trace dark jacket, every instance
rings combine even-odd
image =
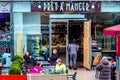
[[[22,58],[24,58],[26,63],[28,63],[28,64],[33,62],[32,58],[29,57],[31,56],[24,55],[24,57]]]
[[[50,62],[51,64],[55,64],[57,59],[58,59],[58,54],[57,53],[55,54],[52,53],[52,56],[50,58]]]
[[[111,80],[111,75],[112,65],[109,61],[105,59],[106,60],[102,60],[97,66],[96,68],[99,72],[100,70],[99,79],[100,80]]]

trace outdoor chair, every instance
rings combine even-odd
[[[75,80],[76,80],[76,78],[77,72],[73,73],[75,74],[68,74],[67,76],[67,80],[72,80],[70,79]]]

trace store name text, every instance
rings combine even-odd
[[[33,2],[32,5],[32,11],[36,11],[47,12],[47,11],[52,12],[64,12],[75,11],[75,12],[79,11],[84,12],[88,12],[95,9],[96,8],[100,8],[100,5],[98,3],[94,4],[92,4],[89,2],[39,2],[39,4],[35,4],[38,2]]]

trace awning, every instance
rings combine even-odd
[[[107,35],[115,36],[116,34],[120,34],[120,24],[106,28],[104,28],[103,33]]]

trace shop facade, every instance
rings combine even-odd
[[[71,40],[71,39],[75,38],[77,41],[80,48],[81,55],[83,59],[83,66],[89,69],[91,68],[92,54],[92,40],[96,40],[98,44],[96,45],[101,48],[99,49],[106,50],[115,50],[114,43],[115,45],[115,38],[108,36],[103,35],[102,30],[104,27],[108,27],[110,25],[117,24],[117,21],[119,24],[119,18],[115,17],[115,16],[119,16],[120,8],[119,3],[120,5],[120,2],[105,1],[56,1],[41,1],[14,1],[12,2],[8,0],[9,1],[4,1],[12,4],[12,9],[10,5],[11,13],[10,14],[11,24],[11,31],[12,37],[11,35],[13,46],[13,50],[12,55],[19,55],[23,56],[25,51],[29,51],[30,53],[31,54],[36,56],[40,54],[41,52],[41,48],[43,45],[48,47],[50,55],[51,55],[52,49],[57,48],[60,54],[65,54],[66,58],[65,62],[68,67],[68,54],[67,47]],[[115,21],[112,21],[114,17]]]

